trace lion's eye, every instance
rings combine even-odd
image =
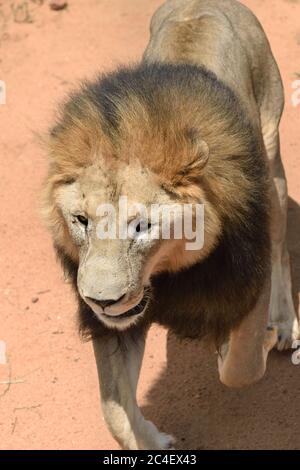
[[[139,222],[136,227],[136,233],[146,232],[144,231],[149,230],[151,229],[151,223]]]
[[[81,215],[77,215],[76,218],[80,223],[86,227],[88,226],[88,219],[85,217]]]

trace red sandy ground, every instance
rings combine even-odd
[[[40,221],[38,199],[42,179],[45,174],[46,164],[34,132],[45,132],[52,119],[56,105],[81,78],[93,76],[97,71],[109,70],[118,64],[139,60],[147,42],[149,21],[162,0],[70,0],[68,9],[58,12],[50,11],[47,1],[29,1],[29,14],[22,1],[1,0],[0,7],[0,77],[7,84],[7,104],[0,106],[1,154],[0,218],[1,236],[0,253],[1,269],[0,274],[1,318],[0,339],[6,342],[8,363],[0,366],[0,381],[12,381],[11,385],[0,383],[0,449],[118,449],[105,426],[100,410],[96,372],[90,344],[81,344],[76,329],[75,303],[69,285],[65,283],[53,252],[50,238]],[[195,449],[276,449],[294,449],[300,447],[300,367],[292,365],[290,353],[272,353],[265,378],[258,384],[244,391],[230,391],[220,384],[217,376],[216,357],[201,344],[194,343],[180,344],[160,328],[154,327],[149,336],[139,389],[139,400],[146,416],[151,419],[164,431],[176,435],[178,448]],[[286,108],[282,124],[282,145],[290,192],[290,218],[289,239],[292,258],[295,299],[297,306],[300,283],[300,185],[299,181],[300,159],[300,106],[292,107],[292,84],[300,72],[300,0],[246,0],[246,4],[255,12],[265,27],[283,75],[286,93]],[[11,11],[12,3],[20,6]]]

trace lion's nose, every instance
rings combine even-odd
[[[121,301],[125,296],[125,294],[116,300],[110,299],[96,299],[89,297],[87,297],[85,298],[100,306],[104,309],[107,307],[111,306]]]

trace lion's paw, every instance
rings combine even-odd
[[[298,321],[296,318],[293,323],[289,321],[285,322],[279,322],[276,324],[277,332],[278,332],[277,343],[276,347],[280,351],[286,350],[291,348],[293,343],[299,336],[299,330]]]
[[[155,425],[149,421],[145,421],[143,428],[143,435],[139,440],[139,449],[148,450],[169,450],[174,448],[175,440],[173,436],[163,433],[159,432]]]

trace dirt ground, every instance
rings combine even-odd
[[[93,76],[97,71],[109,70],[119,63],[128,63],[139,59],[147,42],[150,17],[163,0],[69,0],[67,10],[51,11],[46,0],[0,0],[0,79],[6,83],[6,105],[0,105],[0,237],[0,293],[1,301],[0,346],[0,449],[118,449],[105,426],[100,410],[96,372],[90,343],[82,344],[77,334],[75,302],[69,285],[65,283],[52,249],[50,238],[40,220],[38,198],[46,164],[35,134],[46,130],[52,119],[56,105],[81,78]],[[139,388],[139,400],[146,416],[151,419],[164,431],[175,435],[178,449],[300,449],[300,366],[292,365],[290,352],[284,354],[272,353],[265,378],[258,384],[244,391],[230,391],[218,382],[216,356],[197,343],[180,343],[160,328],[154,327],[149,336]],[[286,108],[282,124],[282,146],[290,193],[289,222],[289,241],[292,258],[295,301],[298,305],[300,285],[300,103],[297,107],[297,91],[291,86],[300,76],[300,0],[244,0],[245,4],[255,12],[266,29],[283,76],[286,94]],[[3,352],[6,345],[6,364]]]

